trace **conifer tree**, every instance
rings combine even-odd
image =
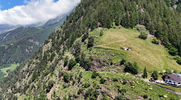
[[[147,71],[145,66],[143,74],[143,78],[147,78]]]

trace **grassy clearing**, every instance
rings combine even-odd
[[[123,28],[119,29],[110,29],[106,31],[104,31],[104,35],[94,40],[97,41],[101,44],[94,46],[96,47],[92,50],[96,49],[99,50],[111,50],[110,53],[118,53],[118,52],[124,56],[117,58],[113,59],[118,61],[121,60],[122,57],[125,57],[126,60],[132,62],[136,61],[140,67],[140,70],[143,70],[145,66],[149,72],[152,72],[154,70],[162,71],[168,69],[172,70],[176,70],[179,72],[181,72],[181,66],[177,64],[175,60],[171,59],[174,58],[168,54],[168,53],[163,46],[153,44],[152,42],[151,44],[152,39],[150,38],[149,38],[145,40],[140,39],[137,37],[141,34],[135,29],[127,29]],[[132,51],[124,51],[120,49],[122,47],[132,47]],[[92,33],[96,35],[98,35],[98,33],[95,29]],[[103,52],[105,51],[100,51]]]
[[[10,67],[6,68],[4,68],[0,69],[0,70],[7,75],[4,76],[5,78],[8,74],[7,70],[10,70],[10,72],[14,70],[18,65],[19,67],[19,63],[17,64],[11,64]]]

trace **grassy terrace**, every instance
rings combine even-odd
[[[135,29],[127,29],[123,28],[119,29],[111,29],[104,31],[104,35],[99,38],[95,39],[95,41],[99,42],[99,45],[95,46],[96,47],[92,49],[103,53],[106,51],[113,53],[117,56],[119,56],[118,53],[122,55],[119,57],[114,57],[113,61],[118,61],[122,59],[120,58],[124,58],[128,61],[132,62],[136,61],[140,67],[140,70],[143,70],[145,66],[146,67],[148,71],[152,72],[154,70],[162,71],[168,69],[172,70],[176,70],[179,72],[181,72],[181,66],[177,64],[175,60],[174,61],[173,56],[169,55],[165,48],[162,46],[151,43],[152,39],[153,38],[149,38],[145,40],[143,40],[137,37],[141,34]],[[132,47],[132,51],[124,51],[120,49],[122,47]],[[95,35],[99,35],[98,29],[91,32],[94,34]]]
[[[163,85],[161,84],[157,84],[157,83],[155,84],[161,87],[169,89],[174,91],[181,92],[181,88],[174,87],[170,86]]]

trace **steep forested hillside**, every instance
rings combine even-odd
[[[5,75],[11,71],[12,71],[12,64],[18,64],[24,61],[29,57],[36,51],[38,50],[38,49],[53,31],[61,26],[66,17],[64,14],[64,16],[56,17],[60,19],[56,20],[55,18],[56,23],[49,21],[49,24],[45,24],[49,26],[35,27],[30,27],[26,28],[24,27],[20,27],[14,30],[7,32],[3,34],[0,34],[0,59],[1,57],[0,64],[0,70],[1,72],[0,79],[1,82]],[[6,68],[7,72],[3,72]]]
[[[181,20],[180,14],[174,8],[167,6],[164,0],[82,0],[80,4],[75,8],[77,9],[68,16],[67,16],[66,20],[60,28],[51,34],[41,47],[27,60],[7,76],[0,86],[0,98],[7,99],[39,99],[41,100],[46,98],[51,99],[74,99],[72,98],[81,99],[89,99],[94,100],[103,98],[103,100],[112,99],[120,100],[121,97],[124,100],[127,98],[130,99],[173,99],[178,100],[179,97],[167,91],[144,82],[137,79],[132,75],[123,73],[123,68],[126,67],[128,72],[134,74],[138,74],[138,66],[136,62],[132,63],[124,61],[123,63],[116,63],[109,58],[100,58],[94,55],[105,56],[101,53],[105,50],[99,53],[95,52],[91,52],[95,45],[94,38],[97,37],[89,33],[98,27],[107,28],[115,27],[121,25],[126,28],[132,28],[137,24],[145,25],[147,29],[159,39],[163,42],[161,43],[169,49],[170,54],[175,55],[178,53],[180,56],[180,18]],[[112,53],[110,48],[105,55],[108,55]],[[120,60],[125,56],[120,54]],[[135,70],[130,70],[131,67]]]

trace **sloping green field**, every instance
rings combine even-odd
[[[143,70],[145,66],[148,70],[149,71],[154,71],[152,70],[162,71],[168,69],[172,70],[176,70],[179,72],[181,72],[181,66],[177,64],[175,60],[174,61],[173,56],[169,55],[165,48],[164,47],[160,45],[156,45],[151,42],[153,38],[149,38],[145,40],[139,38],[137,37],[141,34],[135,29],[128,29],[123,28],[119,29],[111,29],[104,31],[104,35],[94,41],[98,41],[100,44],[95,47],[99,48],[108,49],[112,49],[118,51],[123,54],[126,55],[126,60],[132,62],[136,61],[138,64],[140,68],[140,70]],[[132,47],[132,51],[125,51],[121,50],[121,47]],[[98,34],[94,31],[92,33]]]

